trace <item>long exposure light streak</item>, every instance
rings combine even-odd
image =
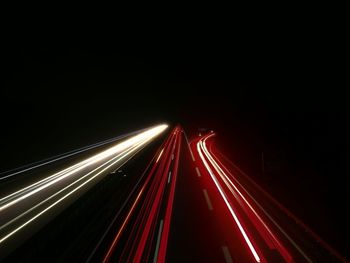
[[[242,235],[252,254],[256,262],[261,262],[261,260],[256,250],[246,232],[238,218],[223,190],[213,172],[205,158],[203,154],[204,153],[210,161],[209,156],[208,158],[207,154],[204,149],[203,142],[201,139],[197,144],[197,148],[200,158],[201,158],[204,165],[208,171],[213,181],[224,201],[231,214],[239,229]]]
[[[288,252],[266,224],[259,215],[242,193],[220,166],[212,156],[209,152],[205,142],[211,137],[215,134],[211,134],[204,139],[203,140],[203,149],[214,168],[221,178],[227,187],[234,196],[238,195],[244,202],[244,203],[249,209],[253,214],[253,215],[258,221],[264,229],[263,234],[259,227],[257,227],[258,231],[262,233],[262,236],[270,247],[270,248],[274,248],[278,250],[287,262],[293,262],[292,258]],[[253,219],[253,223],[255,222]]]
[[[157,135],[164,130],[168,126],[164,125],[160,125],[135,136],[120,143],[98,154],[68,168],[55,174],[41,180],[35,183],[13,193],[0,199],[1,204],[5,202],[7,203],[0,206],[0,212],[18,202],[56,183],[73,174],[78,172],[83,169],[111,156],[128,148],[142,141],[147,139],[151,139]],[[8,202],[7,202],[12,196],[20,196]],[[22,193],[28,189],[32,189],[24,194]]]
[[[101,146],[106,145],[141,132],[142,130],[139,131],[136,131],[125,134],[109,139],[96,143],[77,149],[69,151],[65,153],[61,154],[39,161],[29,164],[27,164],[17,168],[2,172],[0,172],[0,176],[3,175],[5,176],[0,177],[0,181],[14,176],[19,174],[24,173],[49,164],[65,159],[69,157],[74,156],[87,151]]]
[[[98,182],[97,178],[104,174],[106,174],[107,170],[118,164],[120,166],[133,156],[167,128],[167,125],[160,125],[149,129],[121,142],[114,146],[85,160],[36,182],[31,184],[0,199],[0,213],[3,213],[14,205],[16,210],[18,205],[22,200],[28,200],[29,208],[27,202],[24,204],[25,210],[21,206],[22,213],[18,215],[14,214],[15,215],[6,222],[1,222],[0,231],[0,244],[53,208],[60,203],[80,190],[86,189],[94,183]],[[64,180],[74,175],[70,180]],[[43,191],[48,188],[52,191]],[[30,198],[34,195],[38,196],[35,198]],[[50,189],[53,185],[57,188]],[[36,194],[42,192],[41,195]],[[10,209],[9,212],[14,212]]]

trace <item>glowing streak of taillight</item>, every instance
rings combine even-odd
[[[239,229],[253,256],[256,261],[257,262],[261,262],[260,258],[255,249],[247,234],[234,211],[227,198],[225,194],[217,180],[214,174],[206,160],[202,153],[201,148],[203,149],[204,154],[208,155],[207,154],[204,150],[202,141],[197,142],[197,149],[201,159],[202,159],[203,163],[208,171],[210,175],[225,203],[231,214]]]
[[[203,140],[203,150],[205,151],[206,155],[212,164],[215,169],[231,192],[231,193],[235,194],[235,192],[239,194],[239,195],[242,199],[247,205],[254,215],[259,221],[263,226],[271,238],[272,238],[274,245],[276,244],[278,247],[277,249],[281,252],[282,256],[286,259],[287,262],[292,262],[292,258],[291,257],[287,251],[265,223],[259,215],[244,196],[243,195],[236,186],[230,179],[220,166],[211,155],[208,150],[206,146],[206,140],[215,135],[213,134],[212,134],[208,136]],[[273,247],[276,248],[275,246]]]
[[[110,247],[108,251],[103,260],[103,263],[105,263],[109,261],[110,256],[111,256],[116,244],[119,239],[121,234],[123,231],[130,217],[133,212],[135,207],[138,202],[140,197],[142,194],[144,190],[144,188],[142,188],[134,202],[123,223],[119,230]]]
[[[149,183],[152,177],[150,175],[153,175],[156,168],[156,161],[149,173],[149,175],[143,185],[143,186],[137,197],[134,202],[129,212],[113,241],[106,254],[104,257],[103,262],[108,262],[119,239],[131,215],[135,209],[134,209],[141,196],[144,191],[145,188]],[[164,146],[164,147],[161,151],[162,153],[164,149],[168,146]],[[168,143],[169,139],[165,142],[165,145]],[[149,167],[147,167],[146,170],[147,171]]]
[[[173,173],[173,179],[171,185],[167,206],[164,219],[164,225],[160,242],[159,253],[157,256],[157,263],[164,263],[166,259],[166,252],[168,243],[172,213],[175,194],[175,190],[177,178],[178,171],[179,159],[181,147],[181,134],[178,135],[179,138],[175,137],[174,147],[177,146],[176,158],[175,161]],[[169,184],[169,180],[168,178],[168,182]],[[177,144],[175,143],[178,142]],[[171,175],[171,170],[170,173]]]
[[[161,176],[168,173],[171,162],[170,155],[171,157],[171,151],[170,146],[176,143],[176,137],[177,136],[173,135],[170,143],[167,147],[165,151],[165,155],[163,158],[163,165],[164,165],[162,169],[158,171],[160,176],[157,178],[158,184],[154,184],[158,186],[154,190],[154,197],[152,197],[152,202],[148,203],[149,208],[148,215],[139,240],[137,245],[135,254],[133,257],[133,262],[141,262],[141,259],[145,251],[145,247],[148,239],[151,234],[152,229],[152,225],[157,216],[157,214],[160,208],[162,199],[164,194],[167,178],[166,176]]]
[[[203,142],[203,148],[206,154],[206,155],[212,164],[215,169],[216,170],[232,193],[234,193],[234,192],[232,188],[233,186],[235,190],[240,196],[248,206],[254,214],[264,226],[275,240],[275,238],[270,230],[267,226],[262,220],[255,210],[246,199],[239,190],[233,183],[230,179],[217,163],[210,154],[206,146],[206,140],[213,135],[209,135]]]

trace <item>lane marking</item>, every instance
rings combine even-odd
[[[163,220],[161,220],[160,223],[159,230],[157,238],[156,249],[155,251],[153,263],[157,263],[158,254],[159,250],[160,240],[161,235],[163,226]]]
[[[198,177],[201,177],[201,174],[198,168],[199,167],[195,167],[196,171],[198,175]]]
[[[287,262],[291,262],[292,258],[290,254],[275,236],[259,215],[242,194],[236,186],[230,179],[223,170],[216,162],[212,157],[206,147],[206,138],[204,141],[204,148],[207,152],[208,156],[214,167],[217,172],[232,194],[239,200],[237,194],[239,195],[254,215],[256,219],[258,219],[261,224],[266,232],[262,234],[262,236],[267,244],[268,244],[270,248],[274,248],[278,250],[281,255]],[[263,231],[256,225],[256,228],[259,232]],[[255,226],[257,221],[252,221]],[[267,239],[266,235],[269,235],[269,239]],[[242,187],[244,191],[246,189]],[[222,166],[223,166],[220,161],[219,161]],[[230,175],[234,178],[232,174]]]
[[[103,261],[103,263],[108,261],[112,253],[115,246],[115,245],[119,239],[120,236],[123,231],[125,226],[129,220],[130,216],[134,210],[135,207],[138,202],[139,199],[144,190],[144,188],[142,188],[133,204],[124,221],[122,225],[112,243],[112,244],[109,249]]]
[[[89,263],[92,259],[96,253],[96,252],[101,246],[101,244],[111,230],[111,229],[120,215],[127,205],[136,191],[139,185],[141,184],[142,180],[146,175],[147,174],[151,174],[154,172],[155,166],[155,162],[153,165],[153,161],[156,159],[156,155],[155,155],[152,160],[151,160],[134,187],[126,199],[121,207],[112,220],[97,244],[89,256],[85,263]],[[109,249],[102,262],[108,262],[109,257],[117,242],[119,237],[117,233],[114,239],[112,244],[109,248]],[[142,192],[150,179],[148,176],[139,194]],[[148,173],[147,172],[150,168],[150,172]],[[122,230],[121,229],[117,232],[121,232]]]
[[[193,162],[195,162],[195,160],[194,156],[190,147],[190,145],[188,145],[189,149]]]
[[[168,180],[168,185],[170,183],[171,175],[171,171],[169,171]]]
[[[195,162],[195,159],[192,151],[190,145],[186,134],[184,130],[184,132],[185,138],[190,152],[193,162]]]
[[[255,182],[244,172],[235,164],[224,155],[223,154],[219,152],[220,156],[221,156],[227,161],[236,169],[247,179],[264,194],[280,209],[286,213],[288,217],[292,218],[296,223],[304,228],[304,230],[312,236],[320,243],[329,250],[335,256],[341,261],[347,262],[347,260],[341,255],[336,251],[328,244],[323,240],[311,229],[293,214],[289,211],[278,201],[272,196],[263,188]]]
[[[176,158],[174,162],[172,183],[171,182],[168,200],[166,207],[166,209],[164,219],[163,231],[161,237],[157,262],[158,263],[164,263],[166,262],[169,234],[171,226],[171,219],[173,210],[173,206],[175,194],[176,183],[178,174],[179,160],[182,138],[181,133],[178,133],[177,148],[176,154]]]
[[[132,259],[133,262],[141,262],[142,260],[143,253],[147,244],[148,239],[151,231],[153,231],[153,223],[158,215],[158,208],[160,207],[164,193],[166,187],[167,181],[166,175],[162,174],[160,179],[158,178],[159,183],[157,189],[155,189],[153,202],[150,205],[148,213],[148,218],[146,218],[146,222],[144,222],[144,226],[141,235],[139,239],[138,244],[134,244],[137,246]],[[171,164],[170,159],[166,155],[164,162],[165,170],[169,170]],[[169,149],[167,155],[170,155],[170,149],[171,145],[177,141],[175,136],[175,140],[172,136],[168,149]],[[162,252],[163,248],[162,250],[160,246],[157,257],[158,256],[159,258]],[[170,219],[165,221],[166,226]],[[162,242],[160,242],[161,247]],[[177,156],[177,160],[179,156]],[[164,231],[165,227],[164,225]],[[175,171],[174,172],[176,175]]]
[[[227,263],[233,263],[233,261],[231,255],[227,246],[222,246],[222,248],[225,260]]]
[[[206,189],[203,189],[203,192],[207,203],[208,207],[209,210],[213,210],[213,207],[207,191]]]

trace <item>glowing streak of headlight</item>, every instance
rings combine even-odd
[[[6,202],[4,205],[0,206],[0,212],[19,202],[52,185],[83,169],[111,156],[116,154],[145,140],[153,138],[158,135],[166,129],[168,125],[163,124],[147,130],[124,141],[98,154],[79,163],[65,169],[66,173],[60,172],[50,176],[48,178],[52,179],[45,183],[48,179],[46,178],[35,183],[0,199],[2,203]],[[20,196],[8,202],[5,201],[16,195],[20,195]],[[25,192],[24,195],[20,193]]]
[[[120,161],[124,158],[131,155],[136,152],[150,141],[155,137],[165,130],[169,126],[165,125],[161,125],[147,131],[133,137],[113,147],[102,153],[103,154],[108,151],[108,156],[121,152],[118,156],[114,157],[99,167],[99,168],[105,166],[104,168],[82,183],[50,205],[28,220],[24,223],[12,230],[7,234],[0,239],[0,243],[4,242],[7,239],[48,211],[62,201],[67,198],[87,184],[96,178],[108,169]],[[89,173],[81,177],[77,180],[59,191],[43,201],[37,205],[42,204],[56,196],[60,193],[74,185],[78,182],[81,181],[98,169],[98,167]],[[17,219],[28,213],[26,212],[17,218]],[[116,151],[111,151],[113,149]]]

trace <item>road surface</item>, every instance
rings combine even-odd
[[[215,143],[215,133],[211,132],[203,135],[192,135],[189,143],[183,128],[178,125],[170,129],[163,125],[142,130],[119,139],[102,143],[73,152],[69,158],[54,157],[37,172],[37,167],[24,172],[25,176],[14,171],[11,176],[1,180],[0,189],[4,189],[0,198],[0,239],[1,259],[5,262],[35,262],[39,261],[62,262],[267,262],[348,262],[328,245],[220,152]]]
[[[279,203],[222,154],[215,146],[215,134],[211,132],[203,136],[196,136],[188,145],[189,153],[184,152],[182,162],[187,164],[181,166],[178,186],[178,197],[175,203],[173,226],[169,241],[168,262],[348,262]]]

